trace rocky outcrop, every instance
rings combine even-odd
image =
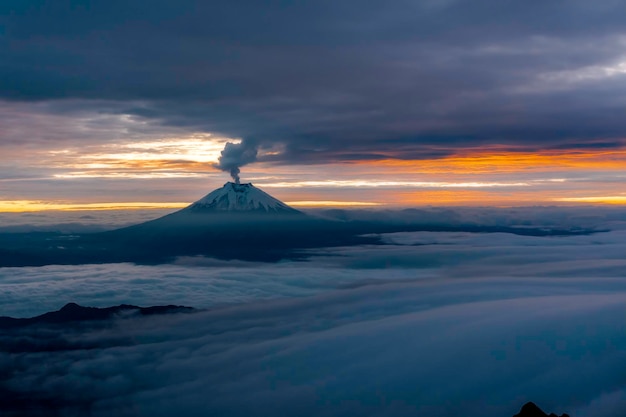
[[[529,403],[524,404],[521,409],[519,413],[512,417],[569,417],[569,415],[567,414],[558,415],[553,413],[548,414],[541,410],[537,405],[532,402],[527,402]]]

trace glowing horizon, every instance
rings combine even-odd
[[[43,152],[39,163],[43,163],[49,168],[64,171],[51,174],[52,178],[62,179],[81,178],[137,178],[200,177],[211,171],[227,138],[201,139],[192,134],[192,139],[187,138],[147,141],[131,144],[111,144],[90,149],[67,149]],[[626,165],[626,149],[603,150],[594,152],[577,150],[545,151],[505,150],[498,147],[488,147],[481,149],[460,151],[444,157],[407,160],[391,157],[360,161],[337,161],[319,165],[342,165],[357,174],[366,169],[374,169],[385,174],[428,175],[483,175],[514,174],[538,172],[549,174],[572,171],[588,172],[607,171],[621,171]],[[273,155],[277,153],[269,151],[262,154],[256,165],[269,169],[278,167],[263,161],[263,156]],[[257,171],[253,166],[247,166],[246,170]]]
[[[302,200],[284,201],[286,205],[302,208],[391,208],[434,206],[480,206],[507,207],[575,205],[626,205],[626,195],[603,196],[562,197],[543,200],[539,202],[529,195],[524,199],[517,196],[513,198],[504,198],[484,204],[490,196],[487,194],[468,191],[459,193],[453,192],[429,192],[413,193],[409,196],[405,195],[400,200],[387,202],[364,201],[320,200]],[[104,211],[181,209],[188,206],[193,202],[94,202],[88,203],[82,202],[22,200],[5,200],[0,202],[0,213],[21,213],[51,211]]]
[[[622,185],[626,180],[626,148],[602,149],[596,151],[573,149],[528,151],[518,147],[488,146],[455,151],[446,156],[412,160],[383,155],[374,160],[335,161],[323,164],[283,165],[267,161],[281,153],[275,149],[262,150],[259,155],[260,161],[244,167],[242,174],[243,182],[251,182],[282,200],[299,207],[403,207],[415,205],[444,206],[509,206],[591,204],[624,204]],[[214,167],[225,143],[234,140],[209,134],[195,133],[185,136],[142,140],[134,142],[114,142],[80,147],[59,147],[37,150],[23,159],[30,171],[0,179],[4,191],[0,205],[0,212],[18,212],[52,210],[121,210],[175,208],[184,207],[231,178]]]

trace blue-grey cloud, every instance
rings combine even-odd
[[[0,351],[0,394],[28,400],[30,410],[58,408],[62,415],[170,415],[174,412],[200,416],[208,414],[242,416],[292,415],[443,416],[460,414],[499,417],[514,414],[525,401],[533,400],[546,409],[569,413],[574,417],[621,417],[625,411],[626,380],[622,371],[626,344],[623,314],[626,297],[625,223],[619,211],[560,210],[561,216],[541,207],[520,218],[512,208],[509,218],[496,210],[487,215],[475,209],[452,216],[459,221],[510,223],[516,218],[529,226],[579,223],[580,218],[613,231],[582,236],[544,237],[493,234],[412,232],[383,235],[385,245],[351,247],[320,251],[311,261],[268,264],[219,261],[200,257],[180,258],[173,265],[145,266],[125,264],[28,268],[0,268],[0,315],[31,316],[57,309],[68,300],[95,306],[119,304],[185,304],[210,310],[193,315],[115,321],[110,327],[19,331],[23,341],[52,340],[74,349],[35,353]],[[15,334],[0,334],[0,346],[8,346],[15,344]],[[450,219],[450,210],[439,214]]]
[[[214,414],[240,416],[295,415],[341,415],[396,416],[468,414],[495,417],[513,414],[525,400],[533,400],[550,409],[566,410],[572,416],[583,417],[582,410],[598,417],[616,417],[625,411],[622,399],[626,385],[622,369],[625,344],[622,315],[626,292],[623,281],[581,280],[557,286],[536,281],[499,286],[497,280],[462,281],[442,280],[366,287],[321,294],[314,297],[232,306],[190,316],[117,322],[111,329],[66,333],[67,344],[88,341],[101,349],[60,351],[43,354],[0,354],[0,366],[5,376],[2,387],[16,397],[27,395],[33,405],[52,398],[65,414],[88,412],[92,415],[171,415],[174,411],[188,415]]]
[[[310,261],[275,265],[221,261],[200,257],[179,258],[174,265],[144,266],[124,264],[81,266],[51,266],[31,268],[0,268],[0,315],[35,315],[59,308],[58,304],[72,301],[85,305],[103,306],[122,303],[146,305],[179,303],[201,308],[278,297],[308,296],[334,288],[354,287],[374,282],[401,281],[430,278],[507,277],[523,278],[546,277],[623,277],[626,264],[624,259],[626,220],[623,210],[607,208],[548,208],[529,209],[434,209],[395,211],[327,211],[321,213],[345,220],[368,220],[389,218],[399,222],[419,222],[431,224],[531,227],[566,229],[574,227],[612,231],[588,235],[544,237],[523,236],[500,233],[467,233],[415,232],[382,235],[383,245],[313,250]],[[62,212],[63,225],[53,225],[59,217],[35,214],[1,217],[14,224],[21,222],[38,226],[20,225],[38,230],[79,230],[98,226],[90,222],[81,226],[79,219]],[[114,216],[105,218],[105,228],[128,223],[129,217],[123,213],[113,212]],[[154,212],[134,213],[137,219],[154,216]]]
[[[623,146],[624,73],[623,68],[624,4],[609,0],[599,2],[565,1],[537,4],[492,1],[398,2],[353,2],[305,1],[296,4],[185,0],[174,6],[164,1],[4,2],[0,11],[0,60],[6,63],[0,70],[0,94],[4,100],[38,102],[50,100],[64,112],[92,110],[94,114],[130,114],[168,127],[215,132],[231,137],[254,137],[264,146],[281,149],[266,160],[307,163],[387,157],[414,158],[446,155],[462,147],[496,143],[532,149]]]

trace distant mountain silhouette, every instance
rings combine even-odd
[[[228,182],[186,208],[154,220],[132,226],[106,232],[74,234],[44,232],[24,233],[0,233],[0,267],[38,266],[54,264],[75,264],[132,262],[146,264],[168,263],[179,257],[207,256],[222,259],[235,259],[262,262],[274,262],[284,259],[304,259],[312,255],[311,249],[326,247],[349,246],[365,244],[384,244],[378,234],[411,231],[488,233],[509,233],[532,236],[573,235],[593,233],[585,230],[555,230],[543,228],[492,226],[484,226],[473,224],[445,224],[428,222],[407,222],[390,215],[367,220],[331,219],[312,216],[296,210],[252,185]]]
[[[109,320],[117,317],[144,316],[175,313],[187,313],[195,311],[195,308],[174,305],[143,307],[124,304],[107,308],[85,307],[79,305],[75,303],[68,303],[58,311],[50,312],[31,318],[24,318],[0,317],[0,330],[13,329],[36,325],[45,325],[68,324],[83,322]]]
[[[569,414],[563,414],[559,416],[553,413],[549,414],[546,413],[542,410],[535,404],[533,402],[529,402],[524,404],[521,409],[519,413],[512,417],[569,417]]]

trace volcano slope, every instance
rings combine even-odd
[[[128,262],[152,264],[170,262],[180,256],[207,256],[223,259],[236,259],[252,261],[273,262],[283,259],[302,259],[311,255],[311,249],[317,248],[382,243],[377,234],[407,231],[458,231],[482,233],[500,232],[538,236],[582,234],[589,231],[554,230],[549,229],[414,223],[368,220],[362,221],[330,219],[311,216],[292,208],[253,185],[228,182],[186,208],[160,218],[136,225],[106,232],[76,235],[45,233],[0,234],[0,267],[15,266],[36,266],[52,264],[74,264]]]

